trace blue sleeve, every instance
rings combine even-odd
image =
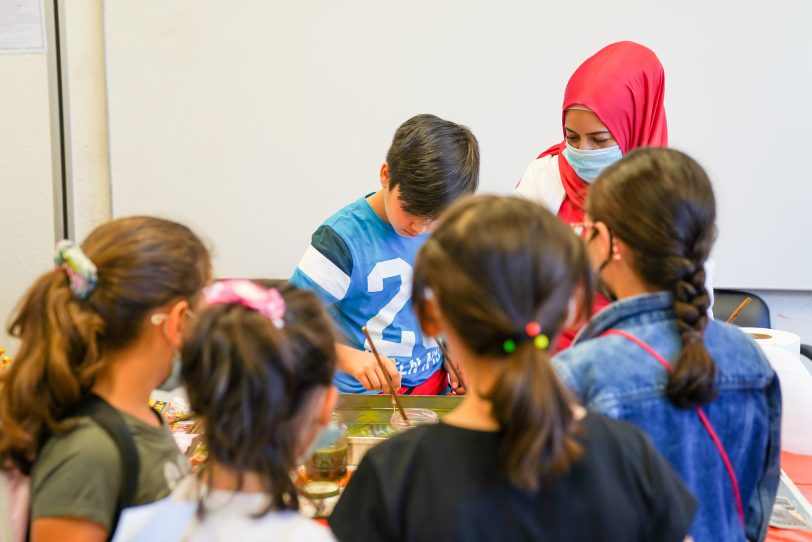
[[[768,527],[780,480],[780,441],[782,406],[780,385],[778,376],[774,375],[773,380],[765,391],[769,410],[769,432],[763,473],[755,489],[748,502],[742,503],[745,507],[746,533],[748,540],[763,540],[766,536]]]
[[[558,377],[564,385],[570,389],[581,401],[585,401],[584,392],[582,384],[577,377],[574,370],[574,361],[571,357],[567,355],[571,350],[571,348],[554,356],[551,361],[554,369]]]
[[[331,305],[344,299],[349,291],[353,267],[353,260],[351,251],[345,240],[331,226],[323,225],[312,236],[311,243],[299,263],[290,280],[293,285],[316,292],[326,304]]]

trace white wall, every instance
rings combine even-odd
[[[45,53],[32,54],[0,54],[0,173],[0,319],[3,325],[0,331],[0,344],[11,353],[16,347],[5,333],[8,316],[22,294],[35,277],[52,264],[55,228],[54,219],[54,191],[51,152],[51,124],[47,57]]]
[[[804,344],[812,344],[812,292],[806,291],[764,291],[752,290],[757,294],[762,297],[769,307],[771,314],[771,324],[773,328],[789,331],[798,334]]]
[[[105,21],[114,214],[155,213],[187,221],[216,243],[215,271],[228,276],[289,276],[318,223],[338,208],[376,187],[378,169],[396,126],[415,113],[430,112],[470,126],[482,144],[482,190],[507,194],[536,153],[561,139],[560,106],[567,78],[585,58],[612,41],[634,39],[656,50],[664,65],[670,144],[696,157],[708,170],[718,197],[719,238],[714,253],[718,286],[812,290],[812,260],[792,246],[792,237],[801,231],[812,184],[792,158],[806,155],[805,119],[812,118],[812,101],[800,99],[812,84],[812,41],[806,27],[812,18],[812,4],[807,0],[778,0],[769,10],[754,2],[690,0],[671,2],[585,0],[576,4],[515,0],[417,0],[401,3],[374,0],[328,1],[117,0],[106,4]]]
[[[50,266],[56,230],[53,205],[53,173],[48,68],[46,54],[31,55],[0,55],[0,81],[4,81],[0,101],[0,252],[3,256],[0,266],[0,319],[4,324],[13,305],[36,276]],[[80,240],[93,228],[110,217],[110,192],[108,166],[107,118],[102,21],[102,0],[73,0],[63,3],[62,24],[65,61],[68,118],[67,165],[73,199],[72,225]],[[774,327],[799,333],[806,343],[812,343],[812,292],[757,291],[770,305]],[[0,346],[10,346],[4,327],[0,332]],[[376,155],[368,160],[372,166],[382,158]],[[534,141],[521,154],[536,148]]]
[[[62,218],[55,206],[55,180],[60,178],[58,143],[58,119],[55,102],[56,86],[52,19],[49,19],[49,41],[47,53],[23,55],[0,55],[0,187],[0,322],[0,345],[12,352],[17,346],[6,334],[6,323],[15,305],[35,278],[51,267],[55,242],[62,232]],[[75,238],[82,240],[92,228],[110,218],[110,200],[106,100],[103,45],[103,0],[71,0],[61,3],[60,24],[63,59],[63,93],[66,116],[66,170],[70,203],[69,228]],[[46,9],[50,14],[51,2],[45,2]]]
[[[65,79],[63,85],[66,104],[67,135],[66,142],[66,168],[70,189],[69,194],[72,211],[71,233],[74,238],[82,241],[93,228],[111,217],[106,85],[105,76],[103,23],[103,0],[71,0],[61,2],[60,24],[63,31],[63,51]]]

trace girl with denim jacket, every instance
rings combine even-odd
[[[648,148],[634,151],[604,171],[592,186],[586,202],[585,243],[605,294],[616,301],[592,317],[576,338],[574,347],[556,356],[553,363],[560,377],[582,400],[589,410],[632,422],[645,430],[700,502],[691,533],[697,542],[759,540],[765,537],[779,477],[780,390],[778,379],[761,350],[738,328],[709,318],[704,266],[715,238],[715,198],[705,171],[687,155],[670,149]]]

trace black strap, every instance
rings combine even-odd
[[[108,540],[112,538],[120,518],[121,513],[124,508],[134,505],[140,470],[140,464],[134,440],[122,415],[112,406],[100,397],[94,394],[89,394],[81,403],[76,412],[76,416],[88,416],[106,432],[114,442],[121,458],[121,486],[116,505],[116,509],[110,527]]]

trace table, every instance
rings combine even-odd
[[[809,502],[812,502],[812,456],[782,452],[781,457],[781,464],[782,468],[799,490]],[[766,540],[770,542],[812,542],[812,531],[796,531],[777,529],[770,527]]]

